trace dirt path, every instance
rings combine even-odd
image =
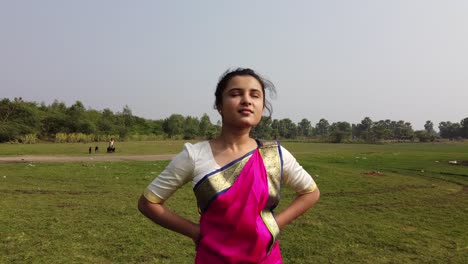
[[[19,163],[42,162],[88,162],[111,161],[143,161],[166,160],[171,160],[175,155],[115,155],[111,154],[109,155],[99,155],[95,156],[91,155],[87,156],[35,156],[31,155],[19,156],[4,157],[0,157],[0,163]]]

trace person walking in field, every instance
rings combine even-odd
[[[271,82],[261,77],[253,70],[241,68],[225,72],[218,82],[215,93],[215,106],[222,118],[222,127],[220,135],[213,140],[200,142],[195,144],[186,143],[183,150],[170,163],[146,188],[139,200],[138,207],[143,214],[157,224],[191,238],[196,246],[195,263],[266,263],[271,264],[282,263],[278,237],[283,228],[304,213],[318,201],[320,194],[318,187],[308,172],[303,169],[289,151],[282,147],[278,141],[267,141],[251,138],[249,134],[252,128],[259,123],[265,108],[271,116],[271,106],[265,98],[265,92],[275,93],[275,87]],[[192,183],[200,214],[199,224],[192,222],[178,215],[165,206],[165,202],[179,188],[188,182]],[[296,190],[297,197],[283,210],[277,214],[273,212],[279,202],[282,183]]]

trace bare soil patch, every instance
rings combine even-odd
[[[464,160],[460,161],[454,160],[456,161],[449,161],[449,164],[454,165],[468,166],[468,160]]]
[[[362,173],[362,174],[370,176],[380,176],[385,175],[379,171],[368,171],[370,172],[366,172]]]

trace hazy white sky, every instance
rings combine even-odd
[[[358,123],[367,115],[374,121],[385,119],[410,121],[415,129],[422,129],[426,120],[432,120],[436,128],[440,121],[459,122],[468,115],[468,0],[393,0],[253,1],[123,1],[109,0],[53,1],[0,0],[0,98],[22,97],[24,100],[49,103],[56,99],[70,105],[79,99],[87,107],[99,110],[107,108],[120,112],[126,104],[132,109],[134,115],[152,119],[163,119],[174,113],[199,117],[206,112],[214,123],[219,119],[213,107],[215,85],[219,77],[228,67],[251,67],[271,80],[277,86],[278,98],[271,101],[274,109],[273,119],[290,118],[297,123],[305,117],[315,124],[322,117],[330,122],[343,121]]]

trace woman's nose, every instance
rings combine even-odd
[[[251,103],[251,99],[250,96],[246,95],[242,97],[242,99],[241,103],[245,105],[251,105],[252,101]]]

